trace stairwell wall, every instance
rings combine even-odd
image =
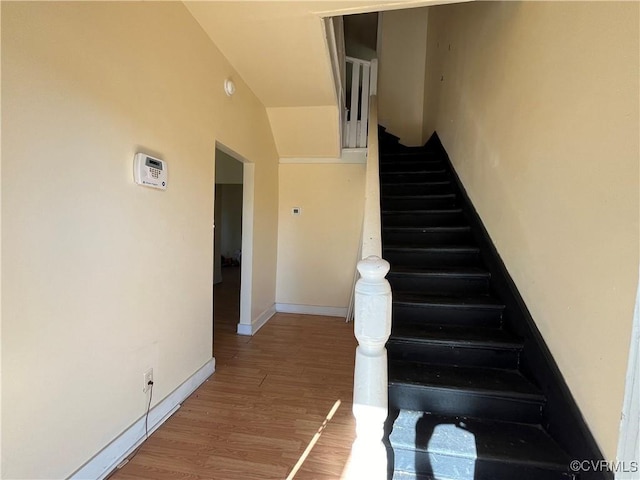
[[[606,458],[615,459],[638,272],[639,196],[639,3],[633,2],[480,2],[431,8],[429,14],[425,92],[425,134],[436,130],[532,315]]]
[[[410,146],[418,146],[424,144],[428,138],[423,136],[423,98],[425,90],[425,67],[428,14],[429,8],[423,8],[399,10],[382,12],[382,29],[380,42],[378,87],[379,107],[379,123],[391,133],[398,137],[403,144]]]
[[[346,309],[353,286],[353,281],[360,242],[364,202],[365,164],[313,163],[281,163],[279,169],[279,223],[278,230],[277,307],[283,311],[332,314],[338,316],[346,314]],[[300,215],[292,215],[292,207],[301,207]]]

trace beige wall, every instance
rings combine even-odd
[[[382,32],[380,41],[378,90],[379,104],[379,122],[391,133],[399,137],[402,144],[415,146],[423,144],[426,139],[423,138],[423,101],[424,91],[428,8],[421,8],[382,12]]]
[[[315,106],[311,107],[294,107],[268,108],[267,110],[280,158],[302,158],[315,157],[338,158],[340,154],[340,143],[338,135],[339,125],[339,115],[338,108],[334,106]]]
[[[287,304],[334,307],[346,307],[349,299],[361,235],[362,216],[364,200],[364,164],[281,164],[279,168],[280,175],[279,222],[277,302]],[[303,210],[299,217],[291,214],[292,207],[299,207]]]
[[[639,4],[606,2],[491,2],[433,8],[429,15],[428,86],[428,128],[437,130],[507,267],[513,277],[600,446],[608,459],[615,458],[638,270],[639,124],[638,101]]]
[[[364,14],[348,15],[343,16],[344,31],[346,55],[366,60],[370,60],[377,57],[377,51],[378,12]]]
[[[253,310],[261,312],[274,303],[277,226],[277,156],[265,108],[239,78],[233,99],[223,95],[222,80],[236,73],[180,3],[2,3],[2,321],[2,478],[65,478],[144,414],[146,397],[141,391],[142,372],[149,366],[155,369],[154,403],[162,399],[211,358],[212,279],[213,157],[217,140],[255,164],[255,193]],[[132,155],[140,150],[155,154],[169,162],[169,186],[164,192],[136,186],[132,179]]]

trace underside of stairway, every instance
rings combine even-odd
[[[570,462],[580,453],[602,458],[590,435],[583,424],[576,428],[568,421],[571,432],[557,433],[557,416],[576,405],[564,405],[549,414],[548,403],[562,398],[555,387],[541,389],[539,376],[530,374],[536,367],[536,351],[525,357],[525,349],[535,350],[523,327],[514,326],[520,320],[512,307],[513,299],[505,299],[500,286],[505,282],[487,260],[493,254],[479,238],[487,232],[481,232],[472,207],[436,135],[423,147],[404,147],[391,135],[380,129],[380,166],[383,256],[392,265],[388,277],[393,293],[392,333],[387,345],[389,360],[389,414],[386,439],[389,452],[390,478],[429,480],[503,480],[607,479],[613,477],[603,473],[585,475],[570,471]],[[577,434],[576,448],[569,452],[565,445]]]

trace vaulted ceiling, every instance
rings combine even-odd
[[[384,0],[316,1],[194,1],[185,3],[190,12],[266,107],[291,107],[336,105],[330,62],[322,18],[331,16],[450,3],[456,0]]]
[[[418,7],[471,0],[374,0],[244,1],[184,1],[189,11],[266,108],[275,141],[280,157],[297,158],[319,157],[336,158],[341,156],[340,123],[341,115],[339,111],[324,23],[324,17]]]

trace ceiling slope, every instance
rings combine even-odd
[[[339,156],[338,121],[337,101],[322,18],[330,16],[449,3],[457,0],[433,1],[418,0],[392,1],[385,0],[317,1],[192,1],[184,2],[188,10],[268,110],[279,109],[270,113],[276,143],[282,157],[312,156],[331,157]],[[314,112],[327,119],[327,107],[334,107],[329,116],[334,116],[328,138],[305,142],[305,123],[316,116]],[[282,137],[288,135],[288,125],[297,124],[296,135],[304,135],[295,142]],[[309,142],[310,148],[302,147]]]

